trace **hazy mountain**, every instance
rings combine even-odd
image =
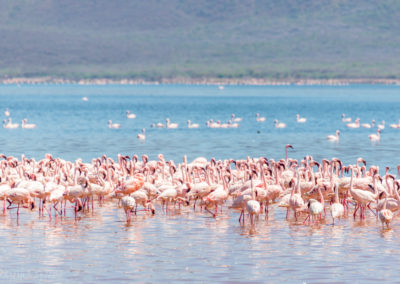
[[[71,77],[140,77],[151,78],[185,76],[192,77],[208,76],[213,77],[264,77],[277,78],[300,77],[322,78],[341,77],[371,77],[400,78],[400,1],[391,0],[374,1],[320,0],[285,0],[281,1],[241,0],[186,1],[182,0],[25,0],[0,0],[0,75],[19,76],[49,75]]]

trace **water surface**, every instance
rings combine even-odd
[[[399,161],[400,129],[389,129],[389,123],[397,123],[400,104],[400,88],[392,86],[304,87],[289,86],[277,87],[226,86],[223,91],[214,86],[195,86],[175,85],[143,86],[11,85],[0,87],[0,105],[9,108],[13,120],[19,122],[24,118],[38,125],[37,130],[1,129],[0,151],[8,155],[24,155],[40,159],[47,153],[69,160],[80,158],[87,161],[105,154],[115,157],[118,153],[147,155],[154,160],[160,152],[179,163],[185,153],[190,160],[199,156],[238,159],[263,156],[276,159],[284,158],[284,144],[291,143],[295,149],[289,153],[291,157],[298,159],[310,154],[316,159],[339,157],[347,164],[355,162],[358,157],[364,157],[369,165],[390,166],[393,174]],[[332,226],[328,215],[325,223],[315,226],[304,226],[300,223],[285,221],[285,210],[273,207],[269,221],[261,217],[254,226],[238,224],[239,213],[224,208],[224,213],[215,219],[203,212],[195,212],[189,207],[165,216],[159,209],[155,216],[139,213],[130,224],[126,223],[121,209],[114,203],[108,203],[93,213],[81,214],[76,220],[70,212],[65,218],[51,219],[24,210],[18,219],[14,211],[0,217],[0,247],[3,258],[0,279],[9,282],[108,282],[158,282],[165,281],[202,282],[206,281],[221,282],[250,281],[262,283],[292,282],[297,283],[346,282],[389,282],[400,277],[400,273],[394,268],[399,255],[399,238],[400,226],[395,219],[391,230],[384,230],[371,214],[362,222],[347,217],[339,226]],[[346,129],[340,118],[342,113],[365,122],[386,120],[386,125],[380,143],[372,144],[367,137],[377,129]],[[244,119],[239,129],[209,129],[204,126],[208,119],[228,121],[232,113]],[[181,126],[176,130],[150,128],[151,123],[164,122],[167,117]],[[334,134],[338,128],[341,132],[340,143],[331,143],[326,140],[327,135]],[[144,126],[147,130],[146,142],[137,141],[136,136]],[[274,118],[287,124],[286,129],[275,129],[273,123]],[[122,125],[121,129],[108,129],[107,123],[109,119]],[[187,119],[201,125],[200,129],[186,129]],[[257,112],[267,117],[266,123],[256,123],[255,116]],[[129,120],[124,117],[126,109],[138,115],[136,119]],[[296,124],[296,113],[308,119],[306,124]],[[80,99],[84,96],[90,98],[86,103]]]

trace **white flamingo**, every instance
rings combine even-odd
[[[385,128],[385,122],[386,121],[382,120],[381,124],[378,125],[378,129],[384,130]]]
[[[135,119],[136,118],[136,114],[132,113],[130,113],[130,110],[127,110],[126,113],[127,118],[130,119]]]
[[[117,129],[121,128],[121,125],[118,123],[112,123],[112,122],[110,119],[108,122],[108,127],[111,129]]]
[[[336,130],[336,135],[328,135],[326,138],[328,139],[326,140],[338,142],[339,140],[340,131],[338,130]]]
[[[188,120],[187,122],[188,128],[192,129],[193,128],[199,128],[199,124],[195,123],[193,124],[192,125],[191,120]]]
[[[232,114],[231,117],[232,122],[241,122],[242,120],[243,119],[239,117],[235,117],[235,114]]]
[[[27,120],[26,118],[23,120],[22,121],[21,127],[25,129],[32,129],[36,128],[36,124],[29,124],[28,125]]]
[[[12,129],[18,128],[19,126],[19,124],[17,123],[12,123],[12,119],[10,118],[9,117],[7,124],[5,120],[3,120],[3,128]]]
[[[371,134],[368,136],[371,141],[380,141],[380,137],[381,129],[378,128],[377,133],[378,134]]]
[[[361,124],[361,127],[366,128],[373,128],[375,125],[375,120],[372,120],[371,124],[367,123],[365,123]]]
[[[142,133],[137,134],[137,138],[140,140],[144,141],[146,139],[145,128],[143,128],[142,131]]]
[[[359,128],[360,126],[360,120],[361,119],[357,118],[354,123],[348,123],[346,126],[349,128]]]
[[[265,122],[266,120],[266,118],[264,117],[260,117],[260,114],[258,113],[256,113],[256,121],[259,122]]]
[[[344,112],[341,117],[342,117],[342,122],[351,122],[352,119],[350,118],[346,118]]]
[[[296,117],[296,121],[299,123],[304,123],[308,120],[306,118],[302,117],[301,118],[299,114],[297,114]]]
[[[274,120],[275,126],[275,128],[286,128],[286,124],[282,122],[278,122],[278,120],[276,119]]]
[[[7,107],[4,113],[4,114],[6,117],[10,116],[10,112],[9,111]]]
[[[166,128],[171,129],[176,129],[178,128],[178,124],[176,123],[170,123],[170,119],[168,117],[166,120]]]
[[[339,189],[337,184],[335,184],[335,194],[334,201],[331,206],[331,213],[333,220],[333,225],[334,223],[335,218],[338,218],[340,223],[340,218],[343,216],[344,212],[344,207],[339,201],[339,197],[338,192],[339,194]]]

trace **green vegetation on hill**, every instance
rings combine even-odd
[[[70,0],[66,1],[50,0],[0,0],[0,76],[50,76],[70,78],[137,78],[154,79],[178,77],[197,78],[201,77],[244,78],[248,77],[285,79],[298,78],[400,78],[400,2],[395,0],[365,1],[337,0],[268,0],[145,0]]]

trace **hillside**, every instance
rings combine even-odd
[[[332,0],[328,1],[294,0],[272,1],[250,0],[246,1],[232,0],[197,1],[169,0],[84,0],[57,1],[53,0],[0,0],[0,76],[36,76],[47,75],[67,78],[120,77],[152,79],[178,77],[223,77],[232,78],[251,77],[284,78],[400,78],[400,2],[393,0],[371,1]]]

